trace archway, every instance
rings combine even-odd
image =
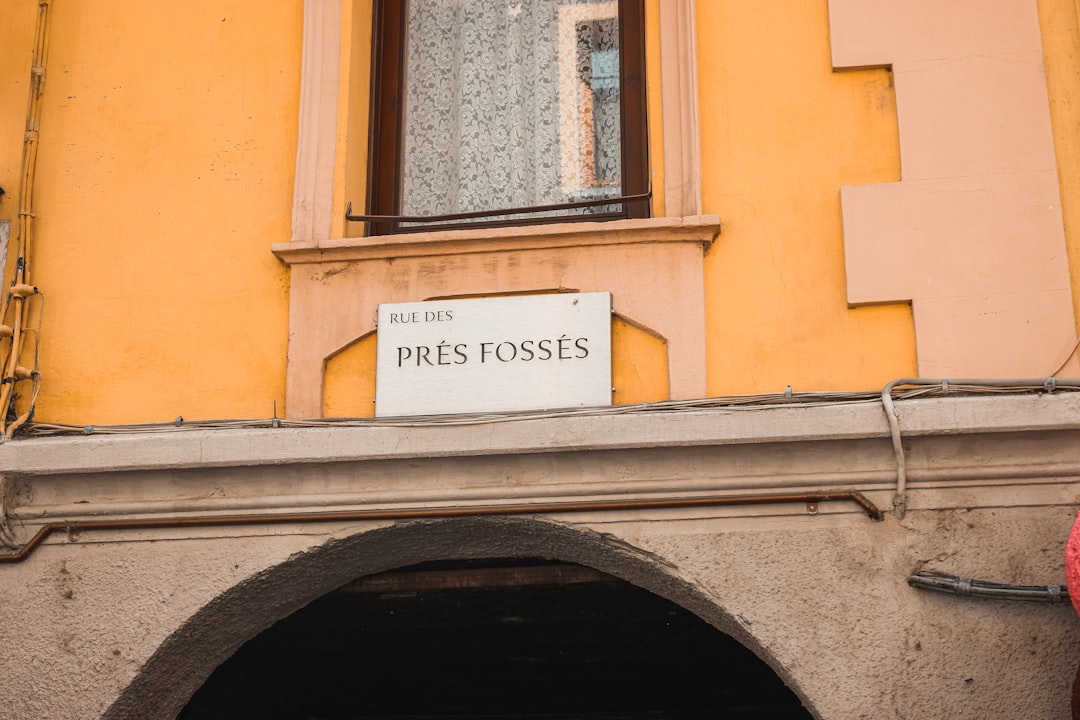
[[[442,611],[414,617],[413,638],[418,638],[457,601],[460,625],[498,618],[495,625],[531,625],[533,638],[543,637],[536,624],[548,610],[562,608],[547,619],[556,623],[577,612],[602,619],[607,605],[614,622],[596,623],[597,635],[585,644],[595,650],[603,646],[609,660],[619,657],[618,644],[635,646],[633,632],[622,641],[616,606],[640,615],[646,626],[675,621],[682,638],[695,637],[700,644],[691,660],[710,656],[709,663],[688,663],[705,686],[723,684],[725,671],[734,685],[757,686],[781,715],[756,714],[752,717],[811,718],[762,659],[769,656],[696,586],[678,577],[663,561],[623,542],[587,529],[535,518],[478,518],[458,520],[401,523],[333,540],[287,560],[225,592],[194,615],[162,645],[103,718],[173,718],[203,691],[205,697],[230,667],[255,653],[290,652],[287,637],[311,631],[320,614],[331,619],[327,631],[361,603],[369,617],[381,605],[384,611],[407,612],[406,598],[379,597],[387,593],[359,591],[375,575],[405,568],[407,572],[457,573],[528,567],[527,573],[559,572],[584,573],[576,582],[518,584],[513,592],[495,587],[476,588],[467,603],[436,596],[438,588],[401,590],[423,598],[419,604],[441,602]],[[614,718],[698,717],[668,705],[666,714],[620,715],[626,708],[593,704],[595,718]],[[644,652],[661,652],[663,665],[673,665],[679,643],[658,644],[655,637],[644,645]],[[497,696],[488,706],[459,707],[458,715],[483,714],[496,718],[507,716]],[[513,716],[567,717],[563,708],[538,703],[528,713],[512,712]],[[491,603],[505,603],[512,593],[522,600],[515,611],[491,614]],[[191,718],[216,718],[214,707],[192,705],[187,712]],[[532,690],[542,696],[560,692],[558,677]],[[312,717],[383,718],[394,714],[308,714]],[[534,652],[534,660],[558,671],[557,658],[565,647],[544,658]],[[383,656],[400,649],[386,635],[380,645]],[[414,672],[417,689],[431,682],[432,673]],[[437,718],[430,708],[417,706],[410,717]],[[635,675],[623,689],[647,685],[647,675]],[[385,622],[368,627],[371,632],[402,631]],[[342,657],[347,648],[339,645],[329,656]],[[319,669],[329,681],[335,670]],[[604,646],[604,635],[619,642]],[[366,653],[367,647],[355,647],[355,655]],[[485,656],[482,648],[473,655],[474,660]],[[668,699],[690,695],[676,691]],[[211,679],[219,665],[223,675]],[[605,692],[619,692],[611,684]],[[757,670],[743,675],[752,664]]]
[[[350,720],[454,720],[461,718],[560,720],[602,720],[707,719],[804,720],[811,717],[774,672],[742,645],[675,604],[617,578],[583,566],[530,559],[430,563],[362,578],[326,595],[262,632],[217,669],[180,714],[180,720],[223,720],[227,718]]]

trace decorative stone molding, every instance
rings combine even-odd
[[[333,214],[345,210],[333,207],[333,192],[338,139],[346,134],[338,128],[339,104],[348,100],[340,97],[342,24],[343,20],[342,3],[351,0],[305,0],[299,132],[293,214],[293,242],[311,242],[330,238]],[[665,0],[659,4],[660,31],[661,101],[664,129],[664,166],[666,215],[674,217],[699,215],[701,211],[699,158],[699,119],[697,95],[696,53],[694,0]],[[359,43],[353,51],[364,51],[365,39],[354,39]],[[369,112],[366,108],[349,108],[349,112]]]
[[[701,216],[697,96],[693,0],[673,0],[660,3],[662,111],[664,127],[665,208],[669,217],[648,220],[524,227],[490,231],[452,231],[369,238],[333,238],[334,199],[335,172],[343,172],[338,139],[347,135],[339,126],[342,70],[343,0],[306,0],[299,140],[291,243],[274,245],[275,255],[292,267],[286,405],[287,417],[319,417],[322,413],[322,381],[326,359],[373,329],[376,304],[422,300],[437,296],[563,289],[611,291],[617,313],[655,332],[668,343],[671,398],[691,398],[705,395],[703,251],[719,230],[719,219]],[[368,112],[367,108],[348,108],[348,112]]]
[[[1076,335],[1035,0],[996,1],[991,12],[982,0],[957,0],[945,3],[922,0],[829,0],[833,65],[837,68],[892,66],[899,119],[902,178],[899,183],[846,187],[842,191],[848,300],[852,305],[912,301],[914,314],[919,374],[925,377],[1020,377],[1049,375],[1066,357]],[[1074,359],[1066,372],[1074,375],[1079,368]]]
[[[720,220],[717,215],[686,217],[670,217],[600,222],[581,222],[470,230],[455,230],[339,239],[311,242],[276,243],[272,247],[273,252],[282,262],[291,265],[325,262],[343,262],[378,259],[454,255],[579,247],[598,247],[626,245],[689,242],[707,249],[720,231]]]
[[[331,232],[333,175],[336,144],[341,26],[341,0],[306,0],[304,6],[299,133],[294,191],[292,240],[298,242],[310,242],[330,238]]]
[[[210,430],[25,440],[0,444],[0,465],[21,469],[10,477],[13,527],[23,543],[43,523],[109,519],[317,512],[451,507],[460,510],[506,505],[736,496],[750,493],[859,492],[884,509],[895,491],[896,464],[881,403],[864,401],[817,406],[791,405],[745,408],[675,409],[477,422],[473,424]],[[907,448],[909,510],[1074,504],[1080,464],[1074,450],[1080,438],[1080,392],[1059,394],[951,397],[896,401]],[[736,524],[765,515],[806,515],[808,508],[796,502],[785,505],[634,511],[661,518],[724,518]],[[832,503],[813,509],[823,515],[860,515],[854,504]],[[618,519],[626,512],[587,513],[593,523]],[[124,537],[103,529],[94,536]],[[245,534],[245,527],[230,527],[228,533]]]
[[[661,56],[665,192],[665,213],[670,216],[693,216],[702,213],[700,166],[699,112],[697,92],[695,10],[693,0],[664,0],[660,5]]]
[[[612,292],[614,312],[656,333],[667,342],[671,398],[685,399],[705,396],[704,278],[703,267],[704,250],[720,230],[719,219],[713,215],[690,218],[660,218],[599,223],[572,223],[500,229],[448,231],[277,245],[273,250],[290,267],[290,333],[286,395],[287,417],[296,418],[321,416],[324,362],[342,349],[375,329],[376,310],[379,303],[409,302],[442,297],[562,290]]]

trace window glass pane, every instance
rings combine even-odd
[[[400,214],[427,216],[603,199],[622,195],[618,3],[613,0],[410,0],[406,60],[404,141]],[[608,205],[550,213],[554,215],[602,213],[621,209]]]

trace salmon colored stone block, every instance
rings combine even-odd
[[[842,201],[848,303],[855,305],[910,301],[913,305],[919,374],[924,377],[1043,377],[1054,372],[1073,346],[1075,327],[1036,4],[1035,0],[956,0],[944,3],[925,0],[830,0],[830,28],[834,68],[890,66],[894,73],[901,154],[901,182],[843,188]],[[1074,359],[1064,372],[1075,375],[1079,367]]]

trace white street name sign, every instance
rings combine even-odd
[[[602,406],[611,405],[611,293],[554,294],[391,304],[379,305],[376,382],[376,413],[378,417],[531,410]]]

